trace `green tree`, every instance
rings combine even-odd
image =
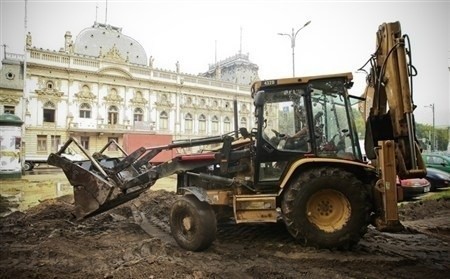
[[[416,123],[416,135],[418,140],[422,142],[422,148],[428,149],[431,145],[431,143],[433,136],[433,129],[432,125]],[[435,128],[436,140],[436,151],[443,151],[447,150],[447,148],[449,141],[449,127],[445,127],[443,128]]]

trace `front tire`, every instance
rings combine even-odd
[[[24,165],[24,170],[26,171],[30,171],[34,168],[34,164],[30,162],[25,162]]]
[[[186,195],[177,200],[172,207],[170,215],[170,226],[172,235],[180,247],[192,251],[201,251],[208,248],[216,238],[217,222],[214,211],[209,203],[200,201],[193,195]]]
[[[306,245],[321,248],[350,249],[366,233],[369,220],[370,205],[368,187],[351,173],[338,168],[331,168],[324,167],[302,172],[299,177],[290,184],[283,195],[282,208],[283,218],[288,230],[293,237]]]

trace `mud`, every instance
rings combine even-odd
[[[449,278],[450,270],[450,200],[420,201],[401,205],[399,212],[406,229],[396,234],[380,232],[371,227],[366,235],[352,251],[341,251],[319,250],[302,246],[292,240],[282,224],[262,225],[241,225],[219,224],[217,239],[211,247],[203,252],[194,253],[180,249],[170,235],[168,223],[170,208],[176,197],[173,192],[159,190],[147,192],[137,199],[100,215],[81,222],[75,221],[71,215],[73,199],[70,195],[47,200],[23,213],[15,212],[0,219],[0,278],[213,278],[426,278]],[[143,228],[135,222],[134,213],[143,212],[150,222]]]

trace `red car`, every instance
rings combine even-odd
[[[430,191],[431,187],[430,183],[427,179],[423,178],[416,178],[399,180],[398,176],[397,179],[397,186],[399,191],[400,189],[403,193],[403,200],[411,200]]]

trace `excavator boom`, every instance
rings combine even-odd
[[[371,59],[371,68],[367,80],[367,86],[365,91],[366,103],[365,109],[366,123],[365,149],[367,156],[380,173],[380,179],[375,187],[382,196],[382,209],[384,213],[378,223],[381,228],[398,227],[397,194],[396,183],[397,175],[400,179],[418,177],[424,177],[426,173],[426,168],[420,154],[420,149],[415,136],[415,130],[413,114],[414,107],[410,79],[415,73],[415,68],[409,64],[408,58],[410,53],[406,46],[408,36],[402,34],[401,27],[399,22],[381,24],[376,34],[376,50]]]
[[[381,24],[377,33],[377,40],[376,51],[373,55],[371,61],[372,67],[368,79],[368,83],[365,91],[366,103],[366,132],[365,147],[368,158],[372,160],[376,159],[375,148],[381,140],[393,140],[395,144],[395,151],[399,178],[423,177],[426,175],[425,166],[420,155],[420,150],[416,139],[413,114],[414,107],[409,77],[413,75],[413,67],[407,62],[408,52],[405,45],[407,36],[402,36],[401,28],[399,22]]]

